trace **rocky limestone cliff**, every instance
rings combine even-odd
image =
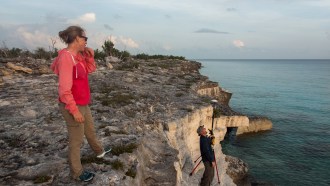
[[[197,87],[197,93],[201,95],[209,96],[217,100],[218,100],[218,102],[224,105],[229,105],[229,102],[232,95],[232,93],[222,88],[215,82],[208,81],[203,83]]]
[[[252,133],[264,131],[271,130],[272,128],[272,121],[265,117],[250,117],[249,120],[249,125],[247,126],[242,126],[238,127],[237,134],[238,135],[244,134],[247,133]]]
[[[104,145],[112,147],[114,152],[100,161],[96,160],[86,142],[82,149],[82,160],[85,168],[96,173],[96,177],[89,185],[197,185],[201,177],[202,171],[202,165],[200,165],[193,176],[188,177],[194,165],[194,161],[199,155],[199,149],[198,136],[196,132],[197,127],[202,124],[211,129],[212,108],[209,103],[211,98],[205,92],[204,97],[195,91],[198,86],[210,82],[207,78],[199,74],[200,63],[181,60],[134,60],[129,62],[123,62],[112,64],[113,69],[109,69],[105,62],[98,62],[98,70],[90,75],[90,80],[93,102],[91,109],[94,117],[97,134]],[[65,124],[58,110],[57,101],[57,77],[49,72],[50,61],[26,59],[0,60],[0,142],[1,146],[0,175],[0,185],[33,185],[40,182],[44,185],[79,185],[82,183],[72,180],[69,176],[69,169],[67,161],[67,137]],[[224,104],[221,108],[225,115],[215,119],[214,125],[217,144],[215,149],[221,185],[234,185],[232,178],[227,174],[228,164],[219,144],[226,132],[226,127],[233,126],[246,126],[249,121],[247,117],[237,114]]]
[[[168,139],[170,145],[175,149],[180,149],[177,155],[178,159],[175,163],[178,174],[177,185],[198,185],[203,171],[198,171],[203,168],[202,164],[198,166],[196,170],[197,174],[190,177],[189,174],[193,169],[196,164],[193,162],[200,156],[199,143],[199,137],[196,132],[197,127],[203,124],[206,128],[211,129],[212,127],[212,116],[213,108],[210,106],[208,106],[203,108],[195,110],[191,113],[182,118],[178,119],[167,124],[168,130],[165,132]],[[245,121],[245,125],[249,123],[247,118],[233,117],[228,117],[226,118],[216,118],[214,122],[214,127],[215,141],[217,142],[215,146],[215,152],[221,185],[235,185],[232,180],[227,174],[226,172],[228,165],[224,158],[226,157],[222,152],[221,147],[219,144],[221,140],[223,140],[227,128],[225,127],[228,125],[241,125],[241,121]],[[217,184],[217,177],[216,175],[213,184]]]
[[[227,122],[226,127],[238,127],[237,134],[238,135],[249,133],[262,131],[271,130],[272,126],[272,121],[265,117],[250,117],[250,119],[246,118],[248,116],[243,116],[243,114],[233,111],[229,106],[230,99],[232,95],[232,93],[222,88],[218,85],[218,83],[210,81],[206,78],[205,77],[204,81],[199,82],[195,88],[196,91],[199,95],[204,96],[212,97],[212,98],[217,100],[220,104],[221,115],[220,120],[232,120]],[[233,120],[233,116],[236,117],[240,117],[245,118],[244,121],[239,121],[241,120],[236,121],[236,124],[231,123],[236,120],[236,119]]]

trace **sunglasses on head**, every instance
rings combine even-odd
[[[88,37],[84,36],[80,36],[78,37],[84,38],[87,43]]]

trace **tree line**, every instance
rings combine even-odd
[[[181,56],[177,56],[169,55],[171,56],[163,55],[150,55],[143,53],[135,55],[131,55],[128,51],[121,51],[115,48],[113,42],[109,40],[105,40],[103,44],[101,50],[97,49],[94,50],[94,54],[95,59],[100,60],[104,60],[106,57],[111,56],[116,57],[124,61],[133,57],[133,58],[140,59],[176,59],[185,60],[185,58]],[[47,50],[45,48],[41,47],[37,47],[34,51],[30,51],[26,49],[25,50],[18,48],[14,47],[10,49],[7,47],[5,43],[3,43],[3,45],[0,49],[0,58],[15,58],[20,57],[24,58],[26,57],[30,57],[38,59],[44,59],[49,60],[57,56],[58,49],[54,47],[55,42],[53,42],[53,46],[51,47]]]

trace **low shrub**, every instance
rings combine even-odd
[[[137,146],[137,145],[133,143],[129,144],[114,146],[112,148],[112,154],[117,155],[117,156],[124,153],[132,153],[135,148],[136,150]]]

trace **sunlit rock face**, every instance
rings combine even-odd
[[[244,126],[238,127],[237,134],[238,135],[246,133],[251,133],[264,131],[271,130],[272,128],[272,124],[271,120],[265,117],[254,117],[249,119],[249,124],[248,126]]]
[[[227,90],[224,89],[219,86],[218,83],[212,82],[206,82],[198,86],[197,91],[198,94],[202,95],[206,95],[211,97],[219,101],[219,103],[223,104],[228,106],[232,95],[232,93]]]

